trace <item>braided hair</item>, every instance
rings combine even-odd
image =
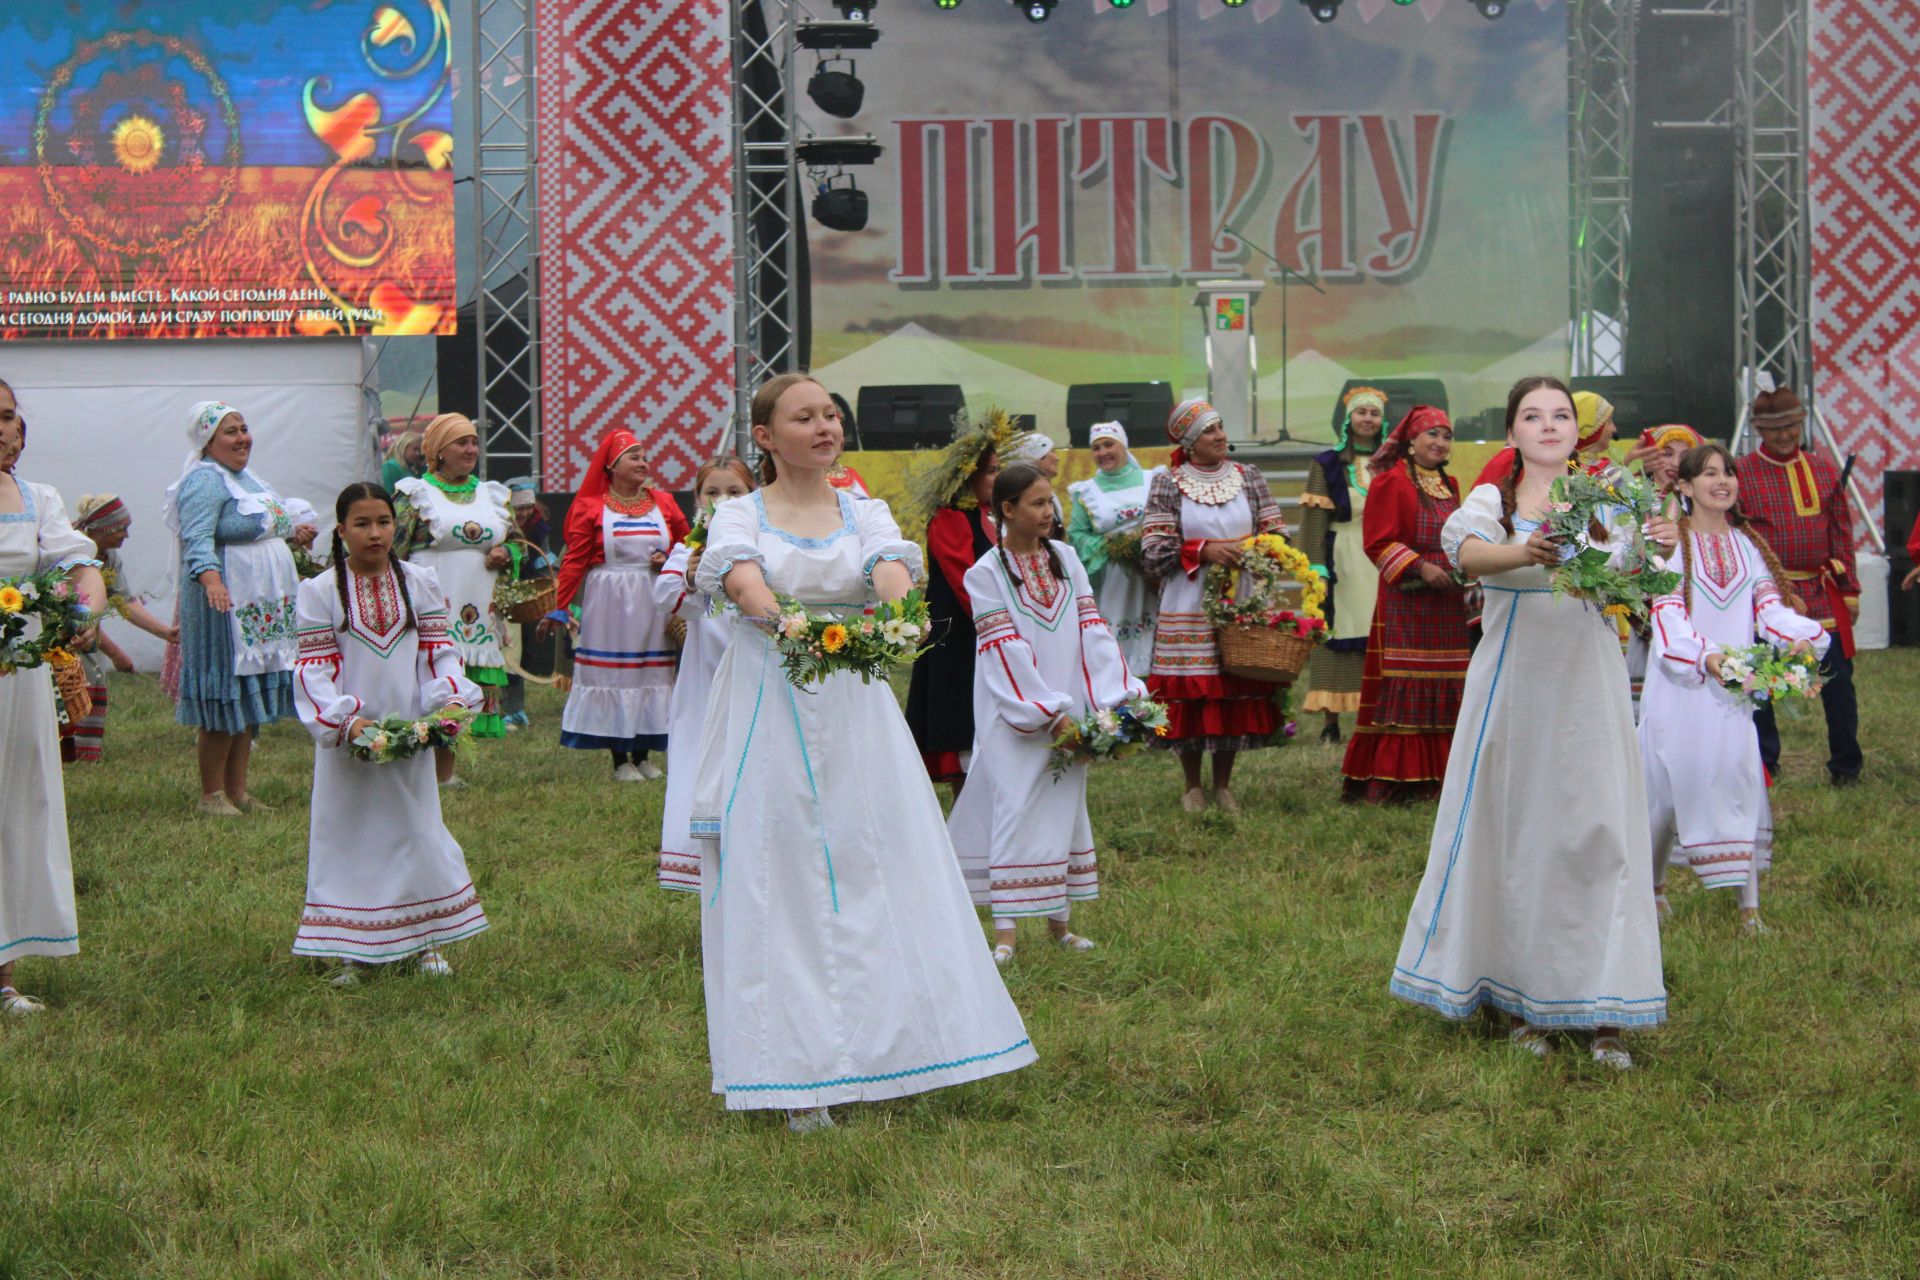
[[[1005,550],[1005,505],[1018,500],[1037,482],[1046,482],[1045,475],[1030,463],[1014,463],[998,472],[991,495],[992,516],[998,536],[995,549],[1010,582],[1018,582],[1019,578]],[[1066,570],[1051,539],[1042,538],[1042,546],[1047,556],[1050,570],[1056,580],[1063,583],[1068,580]]]
[[[336,523],[331,536],[331,557],[336,579],[336,588],[342,611],[342,621],[337,630],[344,631],[351,613],[348,585],[348,579],[352,572],[346,547],[340,531],[352,507],[360,501],[379,501],[386,505],[391,514],[395,511],[393,499],[380,484],[367,482],[356,482],[344,488],[335,500]],[[395,576],[406,616],[403,631],[417,626],[405,570],[398,552],[398,536],[388,549],[389,568]]]
[[[1764,537],[1754,530],[1736,501],[1726,516],[1729,525],[1743,534],[1759,554],[1783,599],[1790,609],[1805,616],[1807,603],[1790,585],[1785,569]],[[1729,475],[1735,472],[1735,459],[1726,447],[1716,442],[1709,442],[1688,451],[1682,458],[1676,472],[1676,488],[1680,481],[1692,482],[1702,474],[1706,465],[1716,457],[1720,459]],[[1683,514],[1677,523],[1682,562],[1682,588],[1685,605],[1690,615],[1692,610],[1693,556],[1690,534],[1690,515]]]

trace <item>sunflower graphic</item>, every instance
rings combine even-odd
[[[130,174],[147,174],[158,166],[165,146],[165,140],[160,128],[155,122],[143,115],[130,114],[115,126],[111,136],[114,157],[118,164]]]

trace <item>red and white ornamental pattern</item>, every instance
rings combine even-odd
[[[658,482],[669,489],[688,486],[699,463],[721,450],[732,411],[732,273],[728,7],[725,1],[539,0],[536,6],[541,283],[542,475],[548,488],[574,488],[599,438],[615,425],[630,429],[649,447]]]
[[[1812,272],[1815,365],[1820,408],[1843,448],[1858,453],[1856,468],[1871,510],[1879,509],[1884,470],[1920,467],[1920,5],[1911,0],[1813,0],[1809,84],[1812,116],[1808,180],[1813,209]]]

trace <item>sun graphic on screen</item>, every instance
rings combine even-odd
[[[159,164],[164,144],[164,138],[158,125],[144,116],[130,114],[113,129],[112,138],[115,159],[123,169],[132,174],[143,174],[153,170]]]

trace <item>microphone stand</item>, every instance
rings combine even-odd
[[[1326,291],[1315,281],[1299,275],[1279,259],[1230,224],[1222,223],[1222,229],[1234,235],[1244,245],[1268,260],[1280,273],[1282,309],[1280,334],[1282,354],[1281,382],[1282,398],[1280,432],[1275,443],[1284,443],[1292,440],[1288,427],[1289,402],[1288,397],[1289,331],[1288,308],[1288,286],[1293,281],[1298,281],[1324,296]]]

